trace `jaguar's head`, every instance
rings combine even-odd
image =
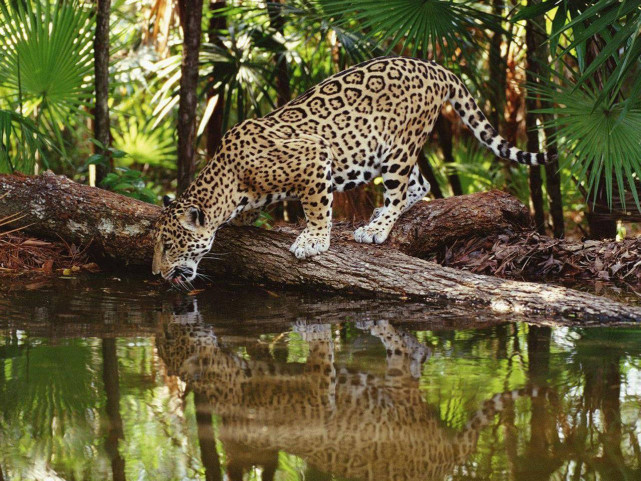
[[[191,281],[196,278],[198,264],[206,253],[210,250],[214,239],[217,226],[208,216],[202,207],[187,197],[171,201],[166,195],[164,200],[165,207],[157,223],[154,236],[155,242],[152,272],[156,274],[161,274],[163,278],[176,284],[180,284],[185,281]]]

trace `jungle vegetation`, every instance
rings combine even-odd
[[[511,192],[531,206],[539,232],[602,238],[634,232],[641,210],[638,187],[641,170],[641,0],[385,0],[280,0],[276,1],[128,0],[0,0],[0,172],[36,173],[48,168],[87,183],[95,167],[98,186],[156,203],[164,193],[182,191],[218,145],[225,131],[243,119],[264,115],[335,72],[377,55],[407,55],[436,60],[462,77],[502,136],[528,150],[555,149],[559,154],[559,163],[529,169],[497,159],[477,144],[449,107],[445,107],[420,160],[423,171],[433,185],[433,196],[440,197],[497,188]],[[375,183],[337,198],[335,215],[350,218],[365,217],[381,196],[381,185]],[[300,211],[296,205],[271,207],[270,221],[295,220]]]

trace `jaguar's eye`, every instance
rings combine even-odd
[[[169,243],[165,242],[164,244],[163,242],[163,249],[166,253],[171,247],[171,245]]]

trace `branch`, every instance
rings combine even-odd
[[[486,307],[494,311],[544,316],[539,322],[595,324],[601,322],[638,322],[641,318],[641,308],[629,306],[601,297],[556,286],[508,280],[452,269],[408,255],[400,250],[420,254],[457,236],[468,235],[496,226],[523,225],[528,222],[523,205],[505,194],[490,192],[419,204],[402,218],[395,229],[389,244],[378,246],[357,244],[351,240],[351,230],[337,225],[329,252],[308,260],[297,260],[288,250],[296,235],[291,229],[272,231],[235,227],[220,229],[213,250],[222,254],[219,261],[203,263],[203,271],[217,276],[230,276],[250,282],[268,282],[286,286],[311,288],[324,291],[340,291],[375,297],[389,297],[426,303],[446,301]],[[28,214],[21,221],[32,234],[45,237],[60,236],[68,242],[83,244],[90,242],[94,254],[107,257],[123,265],[151,265],[153,247],[149,232],[161,208],[116,194],[74,183],[64,177],[48,173],[37,177],[0,175],[0,191],[7,194],[0,199],[0,218],[18,212]]]

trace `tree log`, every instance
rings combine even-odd
[[[201,269],[209,275],[230,276],[250,282],[268,282],[281,285],[347,292],[370,296],[392,297],[427,303],[446,301],[487,307],[494,311],[548,316],[549,321],[588,324],[602,322],[638,322],[641,318],[641,308],[626,305],[604,298],[556,286],[507,280],[448,268],[408,255],[401,251],[421,253],[417,245],[438,246],[456,236],[468,235],[481,229],[527,223],[524,207],[515,199],[496,191],[418,204],[399,221],[389,244],[378,246],[357,244],[351,240],[351,230],[337,225],[329,252],[307,260],[298,260],[287,250],[297,235],[288,229],[281,231],[258,230],[254,228],[227,227],[219,231],[213,248],[220,260],[204,262]],[[25,216],[17,222],[33,234],[45,237],[60,236],[68,242],[91,245],[94,253],[108,257],[124,265],[151,265],[152,245],[149,232],[161,208],[118,195],[75,183],[63,177],[48,173],[37,177],[0,175],[0,218],[20,212]]]

